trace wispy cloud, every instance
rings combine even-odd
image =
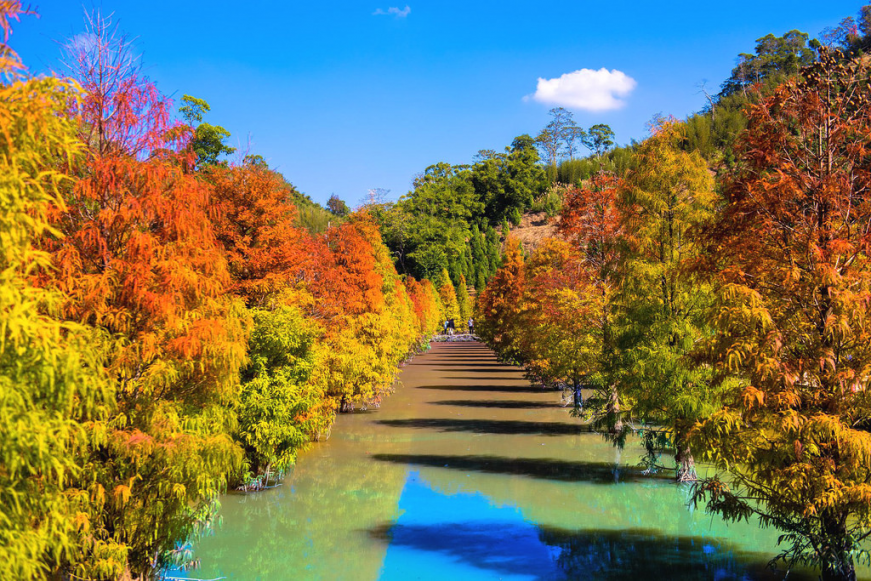
[[[550,79],[538,78],[536,91],[530,98],[541,103],[563,106],[570,108],[598,112],[619,109],[625,105],[625,99],[637,85],[636,81],[621,71],[602,68],[598,70],[582,69],[565,74],[558,78]]]
[[[398,18],[404,18],[408,16],[411,11],[410,6],[406,5],[405,8],[401,9],[397,7],[390,7],[386,10],[379,8],[372,15],[392,15]]]
[[[84,33],[77,34],[70,38],[66,44],[67,48],[78,51],[83,51],[88,52],[97,48],[100,43],[99,37],[95,34],[91,32],[82,32]]]

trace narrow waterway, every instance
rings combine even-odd
[[[342,416],[335,424],[331,438],[303,454],[282,487],[254,495],[231,494],[223,498],[217,530],[193,548],[202,568],[187,575],[207,579],[222,577],[232,580],[461,580],[776,579],[783,577],[766,570],[766,563],[776,552],[776,533],[745,524],[728,526],[718,519],[687,508],[688,489],[661,478],[642,476],[636,467],[642,448],[632,444],[620,453],[597,434],[589,433],[560,404],[560,393],[532,387],[519,369],[499,363],[486,347],[477,343],[438,343],[403,369],[396,391],[379,409]],[[810,579],[793,573],[788,579]]]

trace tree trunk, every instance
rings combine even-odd
[[[851,562],[847,563],[841,563],[840,566],[827,563],[823,566],[821,579],[824,581],[856,581],[857,577],[856,576],[854,564]]]
[[[573,381],[573,405],[576,412],[580,412],[583,407],[583,396],[580,383],[577,381]]]
[[[856,581],[855,564],[849,550],[849,544],[847,540],[846,519],[845,515],[826,513],[822,513],[822,528],[825,536],[822,540],[823,552],[820,556],[822,561],[822,581]]]
[[[618,393],[616,388],[612,386],[609,396],[606,412],[608,416],[609,430],[610,434],[620,434],[623,430],[622,418],[620,416],[620,406]]]
[[[622,454],[622,448],[619,446],[615,446],[615,452],[614,467],[612,472],[614,476],[615,483],[619,482],[620,478],[620,473]]]
[[[676,446],[677,451],[675,458],[677,465],[676,481],[681,482],[693,482],[697,480],[697,476],[695,468],[695,463],[689,446],[678,442]]]

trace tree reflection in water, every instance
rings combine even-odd
[[[567,579],[588,579],[600,581],[634,581],[642,579],[668,579],[672,581],[694,581],[700,579],[731,580],[777,580],[786,578],[784,571],[772,571],[767,565],[770,556],[765,554],[741,552],[724,541],[701,537],[676,537],[664,536],[648,530],[585,530],[575,531],[541,526],[539,530],[539,537],[546,545],[559,548],[557,565]],[[814,576],[793,571],[788,578],[795,581],[810,581]]]
[[[700,537],[669,537],[650,530],[570,530],[519,523],[493,522],[384,525],[370,531],[370,535],[390,545],[427,553],[435,553],[445,560],[475,569],[481,579],[499,576],[554,580],[635,581],[650,579],[667,579],[671,581],[694,581],[700,579],[758,581],[771,581],[785,579],[785,572],[770,570],[767,565],[769,556],[765,554],[741,552],[722,540]],[[815,579],[814,575],[792,571],[789,580],[808,581]]]

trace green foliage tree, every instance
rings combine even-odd
[[[480,214],[481,207],[468,180],[468,170],[460,166],[451,166],[443,163],[430,166],[422,176],[415,180],[414,189],[393,205],[385,205],[372,214],[380,223],[385,240],[392,252],[400,271],[422,278],[435,280],[444,269],[455,270],[461,267],[466,250],[466,240],[473,217]]]
[[[698,151],[715,166],[731,166],[734,162],[734,142],[746,126],[745,106],[759,100],[760,95],[769,94],[778,85],[790,77],[798,74],[800,67],[813,61],[814,53],[807,41],[808,34],[793,30],[780,37],[770,34],[757,40],[755,54],[741,53],[738,58],[738,63],[727,80],[722,85],[720,93],[715,96],[708,95],[709,104],[703,111],[688,118],[683,148],[687,151]]]
[[[224,142],[232,134],[221,126],[216,126],[203,122],[203,115],[210,111],[210,107],[206,101],[189,95],[184,95],[182,99],[183,105],[179,108],[179,112],[193,130],[193,136],[190,142],[190,146],[197,156],[197,163],[200,168],[225,162],[218,161],[222,155],[228,155],[234,153],[237,149],[227,146]]]
[[[746,127],[746,116],[743,110],[749,99],[742,93],[735,93],[730,95],[719,97],[710,109],[699,114],[690,116],[686,122],[687,127],[683,147],[688,152],[697,151],[713,165],[731,165],[734,161],[733,149],[735,140]]]
[[[627,247],[622,256],[618,275],[621,281],[614,327],[617,334],[617,352],[614,371],[621,398],[630,406],[629,413],[647,423],[659,424],[666,430],[675,448],[678,480],[695,480],[694,460],[688,442],[688,432],[695,422],[714,412],[720,403],[717,393],[710,388],[712,373],[710,366],[700,366],[691,358],[699,342],[710,334],[705,322],[706,309],[710,302],[710,286],[686,268],[703,251],[696,232],[712,220],[717,202],[713,181],[705,161],[698,153],[686,153],[678,148],[684,125],[667,120],[657,128],[656,133],[638,148],[638,168],[627,175],[620,190],[620,203]]]
[[[507,163],[502,178],[506,200],[506,204],[503,212],[516,208],[521,213],[528,209],[536,197],[545,191],[548,185],[545,173],[539,164],[539,157],[532,139],[527,135],[521,135],[513,140],[507,156]],[[494,214],[489,216],[492,223],[504,215]]]
[[[258,309],[253,312],[254,326],[249,342],[249,362],[241,373],[242,382],[238,407],[238,436],[244,446],[249,462],[249,469],[254,475],[269,474],[270,470],[284,471],[294,463],[297,453],[309,443],[318,426],[318,416],[313,412],[324,395],[309,381],[314,363],[314,343],[320,332],[318,326],[297,308],[280,304],[272,309]]]
[[[545,191],[547,183],[545,170],[539,165],[540,159],[533,140],[526,134],[514,139],[504,154],[497,154],[481,161],[472,166],[470,179],[478,197],[484,205],[484,218],[491,224],[498,224],[516,210],[521,213],[527,210],[532,204],[535,198]]]
[[[330,212],[336,216],[341,217],[345,217],[351,212],[346,203],[333,193],[329,199],[327,204],[327,208]]]
[[[755,54],[743,53],[739,55],[737,64],[730,76],[723,84],[720,96],[724,97],[740,92],[746,97],[752,86],[763,83],[769,86],[775,86],[790,76],[798,73],[801,67],[813,62],[814,54],[808,44],[808,34],[794,29],[780,37],[770,34],[756,40]]]
[[[566,157],[573,159],[578,150],[578,145],[583,144],[588,134],[574,121],[572,113],[564,108],[558,107],[550,110],[551,122],[535,137],[535,143],[542,152],[544,160],[555,169],[559,161]]]
[[[633,143],[629,146],[613,148],[598,158],[587,158],[563,161],[558,167],[555,181],[561,184],[582,186],[585,181],[590,179],[599,172],[604,171],[619,177],[623,176],[636,165],[635,152],[638,145]]]
[[[534,140],[527,135],[516,137],[504,153],[488,151],[479,154],[473,166],[451,166],[442,162],[431,166],[415,180],[413,190],[394,204],[383,204],[371,213],[378,221],[399,270],[417,277],[437,280],[443,270],[447,270],[452,281],[456,286],[462,277],[481,288],[498,265],[501,253],[501,244],[494,230],[490,235],[489,230],[509,219],[518,225],[522,216],[547,189],[546,173],[540,163]]]
[[[614,139],[615,135],[612,129],[606,124],[596,124],[591,127],[582,139],[583,144],[596,155],[597,159],[603,157],[601,156],[614,146]]]
[[[459,314],[457,324],[460,326],[464,325],[472,315],[472,306],[470,296],[468,292],[467,283],[465,276],[461,275],[458,285],[456,287],[456,296],[458,304]]]

